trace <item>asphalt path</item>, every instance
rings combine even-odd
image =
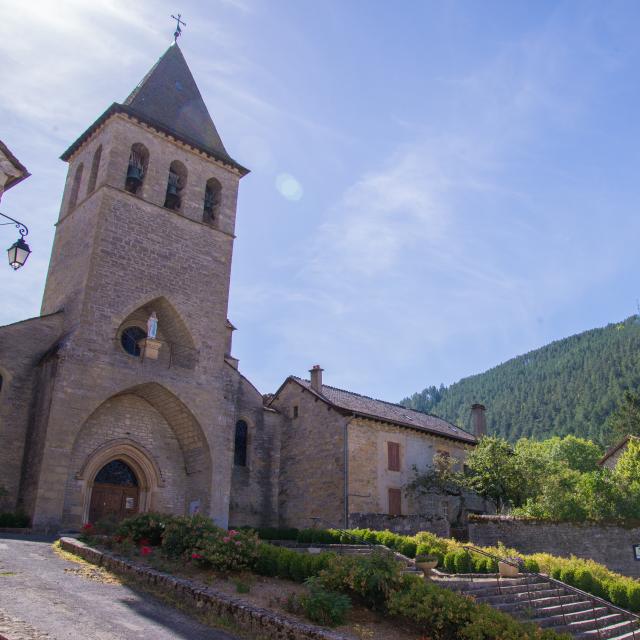
[[[39,640],[44,637],[53,640],[136,640],[140,639],[159,640],[181,639],[198,640],[238,640],[236,636],[201,624],[188,616],[144,593],[119,584],[111,584],[88,579],[78,571],[79,565],[61,558],[52,549],[52,539],[39,539],[0,534],[0,640],[3,636],[10,640]]]

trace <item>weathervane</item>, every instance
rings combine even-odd
[[[174,33],[174,42],[178,43],[177,42],[178,37],[180,37],[181,33],[181,26],[179,25],[187,26],[186,23],[181,20],[181,14],[179,13],[178,12],[177,16],[171,15],[172,19],[176,20],[176,30]]]

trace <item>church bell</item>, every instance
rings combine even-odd
[[[135,193],[142,183],[143,172],[141,167],[131,162],[130,162],[128,166],[126,178],[126,189],[131,192]]]

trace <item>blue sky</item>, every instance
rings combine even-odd
[[[640,42],[637,37],[640,9],[638,2],[448,1],[433,2],[229,0],[183,3],[61,0],[17,3],[0,0],[0,55],[3,60],[0,136],[27,166],[33,176],[3,196],[1,210],[28,223],[33,254],[24,270],[0,270],[2,324],[38,314],[66,167],[57,157],[111,102],[123,100],[170,43],[173,26],[168,16],[180,10],[187,24],[180,44],[230,155],[253,171],[241,182],[229,317],[238,328],[233,345],[242,370],[263,392],[274,391],[287,374],[305,375],[312,363],[324,366],[326,383],[395,401],[430,384],[450,383],[556,339],[633,314],[638,300],[640,156]],[[15,239],[9,226],[0,229],[7,247]]]

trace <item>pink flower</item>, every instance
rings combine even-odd
[[[238,532],[235,530],[229,530],[229,536],[233,537],[233,536],[237,535]]]
[[[223,542],[227,543],[230,542],[230,537],[224,537],[223,540]]]
[[[149,546],[141,546],[140,551],[141,555],[146,556],[150,555],[153,551],[153,549]]]
[[[241,546],[241,542],[239,541],[235,541],[235,545],[237,546]]]

